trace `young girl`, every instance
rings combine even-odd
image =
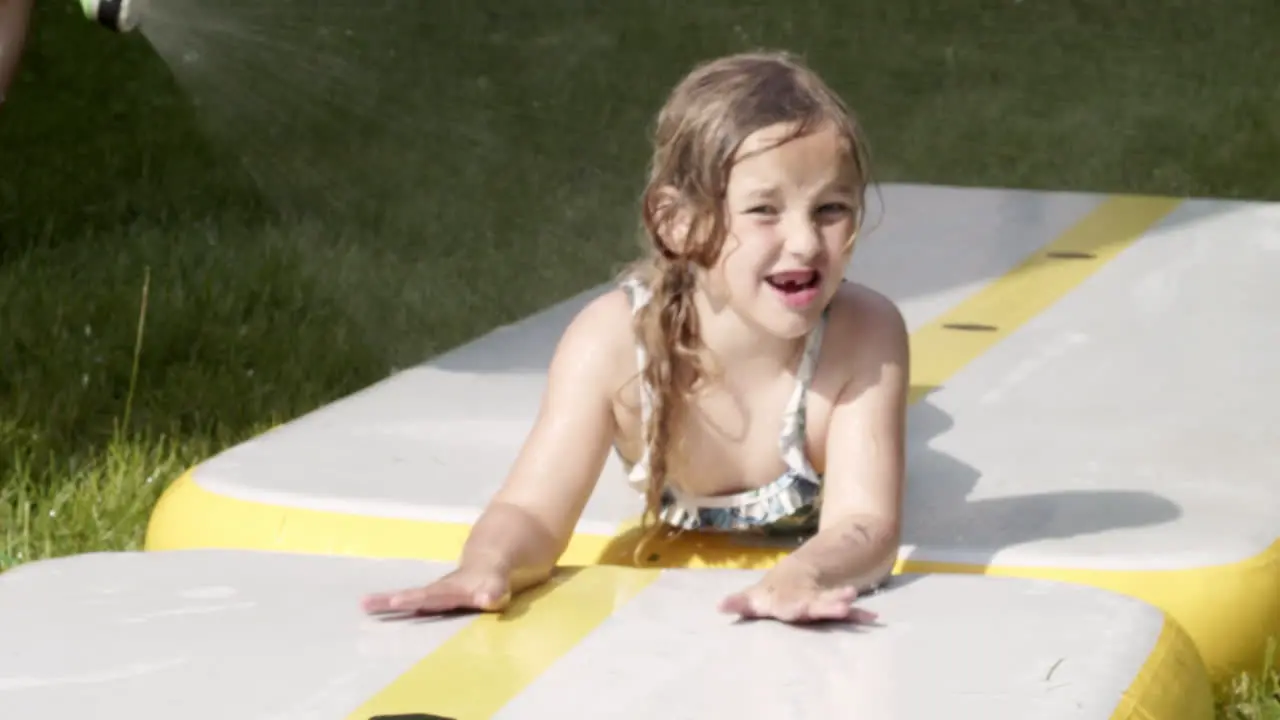
[[[625,275],[620,287],[588,304],[567,327],[554,356],[540,412],[509,477],[474,526],[455,570],[425,587],[366,597],[366,611],[436,613],[463,609],[500,611],[514,594],[548,579],[611,452],[625,459],[633,486],[645,494],[647,525],[680,531],[794,533],[809,537],[754,585],[721,601],[725,613],[796,621],[870,618],[851,604],[858,592],[874,587],[891,573],[898,549],[904,460],[904,423],[908,376],[908,340],[903,318],[889,299],[843,279],[864,214],[868,167],[859,126],[839,98],[811,71],[786,53],[751,53],[724,57],[696,68],[677,86],[658,116],[650,179],[641,206],[651,252]]]

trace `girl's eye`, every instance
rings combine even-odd
[[[842,216],[851,212],[850,205],[843,203],[836,202],[822,205],[817,208],[815,212],[818,216],[825,218],[831,218],[834,216]],[[753,206],[746,210],[747,214],[774,216],[778,215],[779,211],[775,206],[769,205],[759,205]]]
[[[831,223],[840,222],[853,211],[849,205],[842,203],[828,203],[817,208],[816,220],[820,223]]]

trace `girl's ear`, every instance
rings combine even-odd
[[[657,219],[657,231],[666,252],[673,256],[683,255],[687,247],[689,234],[692,223],[692,210],[689,204],[675,188],[667,186],[656,191],[654,198],[654,215]]]

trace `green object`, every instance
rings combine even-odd
[[[81,0],[81,4],[86,16],[101,25],[113,31],[121,33],[129,32],[137,28],[140,0]]]

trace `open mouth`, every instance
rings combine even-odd
[[[816,289],[821,282],[821,274],[818,270],[809,269],[775,273],[764,278],[770,286],[783,293],[789,295],[802,293]]]

